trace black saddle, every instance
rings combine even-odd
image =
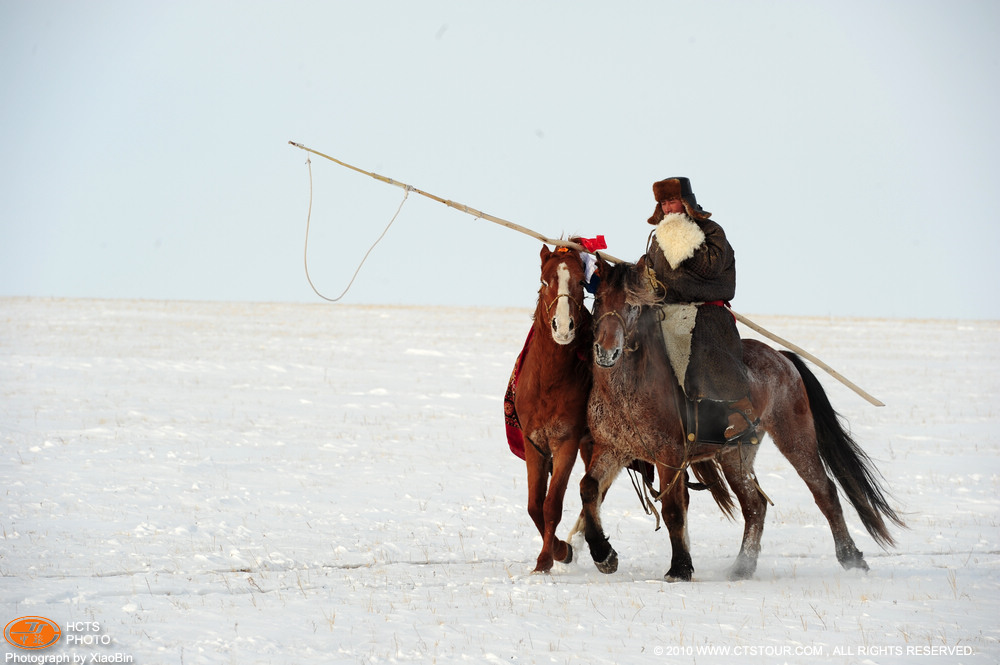
[[[711,400],[694,401],[684,397],[685,408],[684,425],[688,443],[694,443],[720,445],[738,445],[742,444],[755,445],[759,443],[760,437],[756,429],[759,421],[750,425],[739,438],[731,441],[727,440],[724,433],[728,425],[729,415],[733,412],[727,402]]]

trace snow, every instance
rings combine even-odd
[[[900,545],[886,552],[875,545],[847,506],[848,522],[872,572],[843,571],[836,562],[830,531],[796,472],[765,440],[756,463],[760,483],[771,499],[758,571],[751,581],[729,582],[725,572],[738,550],[743,523],[726,521],[707,495],[693,494],[690,533],[696,576],[692,583],[665,583],[670,546],[622,476],[603,507],[604,524],[621,560],[617,574],[598,573],[581,538],[574,541],[576,560],[545,575],[530,575],[541,541],[525,510],[525,471],[504,440],[502,399],[510,371],[531,322],[529,309],[396,307],[29,299],[0,299],[0,624],[28,615],[49,617],[64,629],[61,643],[42,654],[141,663],[619,663],[623,662],[762,663],[994,663],[1000,661],[1000,410],[1000,322],[987,321],[841,319],[751,316],[755,321],[814,353],[888,405],[877,409],[816,369],[859,442],[876,461],[911,528],[894,531]],[[559,533],[565,536],[579,507],[577,463]],[[7,663],[38,654],[7,646]]]

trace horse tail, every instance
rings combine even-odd
[[[720,472],[718,464],[714,459],[691,463],[690,468],[700,485],[687,484],[690,489],[701,490],[708,489],[719,508],[731,520],[735,520],[735,507],[728,487]]]
[[[906,526],[902,519],[889,504],[886,490],[882,486],[883,478],[870,458],[845,429],[841,417],[833,408],[820,382],[798,355],[788,351],[781,351],[793,364],[802,378],[807,394],[816,432],[819,455],[826,471],[831,474],[857,512],[865,528],[881,547],[894,546],[895,542],[883,518],[887,518],[901,528]]]

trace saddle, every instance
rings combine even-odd
[[[731,441],[726,439],[724,432],[728,424],[728,417],[732,411],[727,402],[709,400],[693,401],[684,396],[682,399],[685,407],[682,411],[681,416],[687,441],[693,443],[720,445],[755,445],[759,443],[760,437],[756,430],[759,421],[750,425],[739,438]]]
[[[663,305],[659,307],[660,336],[678,384],[679,393],[678,406],[688,442],[721,445],[744,443],[754,445],[760,441],[755,429],[759,422],[747,422],[749,426],[741,436],[734,440],[727,440],[725,430],[729,423],[730,413],[740,413],[732,409],[729,402],[706,399],[694,401],[689,398],[684,383],[691,355],[692,336],[698,314],[698,308],[703,305],[725,305],[720,302],[705,303],[680,303]]]

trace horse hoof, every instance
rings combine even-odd
[[[731,581],[741,581],[751,579],[755,573],[755,569],[749,566],[742,566],[736,565],[729,571],[728,578]]]
[[[618,568],[618,560],[617,553],[613,548],[602,562],[595,562],[597,569],[604,574],[610,574],[616,572]]]
[[[553,560],[551,556],[548,557],[540,557],[536,563],[536,568],[532,571],[534,575],[535,574],[546,573],[550,572],[553,567]]]
[[[863,557],[859,555],[860,556],[853,558],[840,561],[842,566],[845,570],[858,569],[867,573],[870,569]]]
[[[666,573],[664,577],[665,581],[670,583],[681,582],[691,582],[693,570],[683,571],[685,570],[677,571],[672,569]]]
[[[566,544],[567,552],[566,556],[560,561],[564,564],[570,564],[573,560],[573,549],[571,545],[567,542]]]
[[[846,570],[859,569],[867,573],[870,569],[863,557],[863,553],[855,548],[851,548],[844,552],[838,551],[838,559],[842,566]]]

